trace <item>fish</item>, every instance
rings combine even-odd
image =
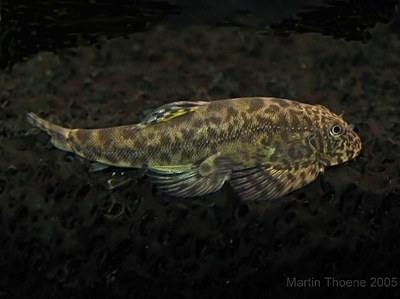
[[[31,112],[27,114],[27,121],[50,135],[52,144],[58,149],[74,153],[93,162],[92,171],[99,171],[110,166],[142,169],[160,191],[174,197],[197,197],[218,191],[227,181],[242,200],[269,200],[281,197],[314,181],[320,173],[324,172],[325,167],[341,164],[358,156],[363,145],[352,124],[348,124],[343,118],[321,105],[304,103],[299,101],[270,97],[243,97],[238,98],[210,101],[179,101],[163,105],[145,117],[140,123],[106,128],[87,129],[77,128],[73,129],[62,127],[45,120]]]

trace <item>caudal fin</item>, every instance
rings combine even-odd
[[[51,141],[54,146],[62,150],[67,151],[72,151],[72,150],[68,143],[68,136],[71,130],[72,129],[65,128],[54,124],[41,118],[35,114],[31,112],[27,113],[27,121],[31,124],[35,126],[44,131],[51,136]]]

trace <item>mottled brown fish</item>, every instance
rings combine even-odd
[[[165,105],[154,111],[138,124],[98,129],[68,129],[53,124],[32,113],[28,113],[28,121],[48,133],[53,144],[60,149],[72,152],[101,164],[122,167],[143,168],[161,190],[171,195],[181,197],[194,197],[218,191],[227,180],[244,200],[256,200],[276,198],[312,182],[325,167],[339,164],[354,158],[358,155],[362,147],[360,139],[353,130],[353,125],[349,125],[339,116],[320,105],[312,105],[289,100],[267,97],[252,97],[222,100],[210,102],[201,101],[193,102],[176,102]]]

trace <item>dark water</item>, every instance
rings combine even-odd
[[[300,2],[275,3],[231,1],[225,8],[208,3],[200,7],[179,2],[146,2],[110,4],[104,1],[87,2],[84,9],[73,1],[33,5],[3,3],[1,35],[0,121],[0,298],[223,298],[261,298],[286,296],[342,298],[390,296],[400,295],[400,121],[399,114],[400,50],[398,1]],[[309,103],[323,104],[355,125],[363,142],[363,150],[356,160],[329,169],[312,184],[276,201],[252,202],[240,201],[228,186],[215,194],[191,200],[175,199],[158,194],[151,184],[136,171],[109,170],[98,173],[87,173],[87,163],[52,147],[47,136],[28,126],[25,121],[25,112],[32,111],[40,113],[52,121],[72,127],[99,127],[135,123],[155,107],[175,100],[224,98],[259,95],[299,99]],[[117,183],[130,178],[130,183],[113,190],[106,188],[110,179]],[[358,287],[344,287],[344,279],[349,281]],[[291,286],[295,279],[305,287]]]

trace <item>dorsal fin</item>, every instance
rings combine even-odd
[[[198,108],[202,106],[206,105],[210,102],[202,101],[179,101],[164,105],[158,108],[145,117],[139,125],[140,126],[146,126],[163,122],[166,122],[177,117],[179,117],[192,112]]]

